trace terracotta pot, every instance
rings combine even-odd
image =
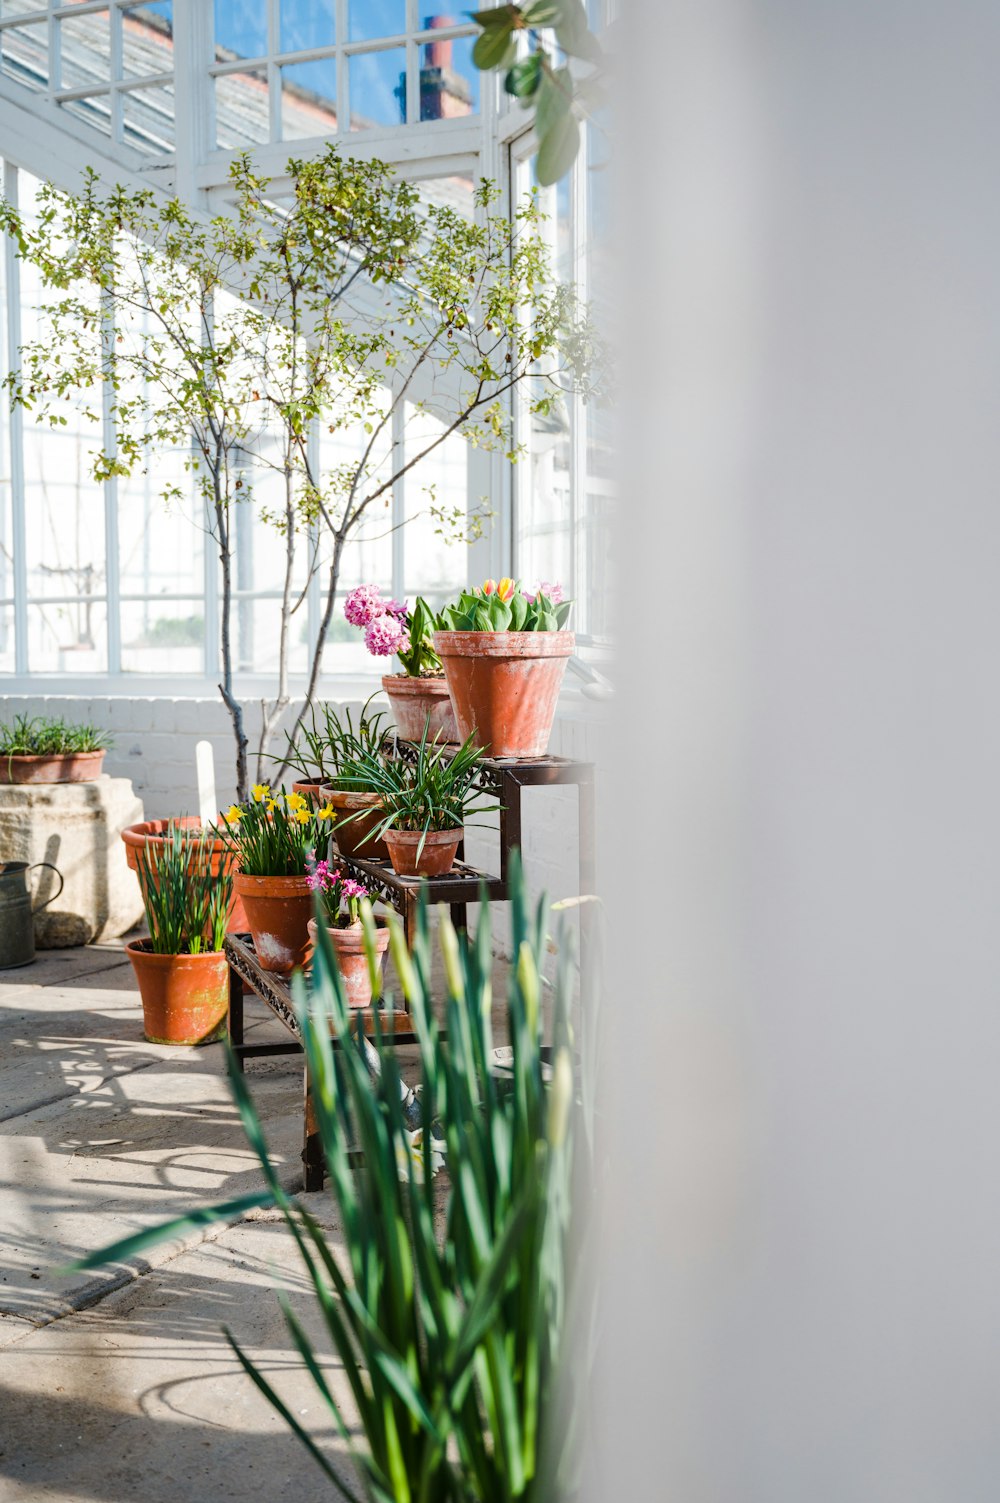
[[[323,795],[333,806],[337,815],[333,829],[333,839],[340,853],[345,857],[387,861],[389,853],[383,838],[368,838],[383,816],[381,796],[375,793],[339,791],[324,783]],[[370,810],[371,812],[347,823],[341,822],[359,810]]]
[[[372,993],[362,927],[359,923],[348,928],[327,927],[341,973],[348,1006],[353,1009],[367,1008],[372,1002]],[[376,923],[376,949],[380,966],[389,944],[389,930],[386,924]],[[315,946],[317,933],[316,919],[310,919],[308,928],[311,943]]]
[[[321,782],[303,781],[293,782],[292,791],[301,795],[306,799],[312,807],[321,807],[326,801]]]
[[[45,784],[78,783],[93,781],[100,777],[106,751],[98,751],[48,755],[12,756],[0,756],[0,784]]]
[[[170,827],[199,830],[202,822],[195,816],[185,816],[167,820],[155,820],[142,822],[124,829],[121,837],[125,845],[128,865],[135,873],[144,892],[144,880],[139,872],[138,853],[140,849],[146,850],[147,863],[155,867],[157,848],[162,846]],[[212,875],[234,870],[236,855],[217,837],[212,844]],[[246,933],[249,927],[245,910],[234,889],[227,930],[232,933]]]
[[[456,742],[459,737],[447,681],[443,675],[417,677],[401,674],[384,676],[381,681],[388,698],[398,734],[404,740],[420,742],[426,730],[428,742]]]
[[[261,877],[237,872],[234,878],[235,889],[243,902],[257,957],[263,968],[284,976],[305,964],[310,948],[308,924],[313,912],[313,895],[304,876]]]
[[[385,835],[393,870],[401,876],[434,877],[446,875],[454,865],[458,846],[464,835],[464,828],[428,832],[388,829]]]
[[[210,1042],[225,1033],[228,1007],[228,963],[222,951],[196,955],[168,955],[151,952],[148,939],[130,942],[125,948],[135,972],[142,1000],[144,1034],[149,1041],[162,1044],[197,1045]]]
[[[559,692],[567,660],[576,646],[574,632],[435,632],[434,646],[443,664],[455,710],[460,741],[472,735],[476,746],[494,758],[535,758],[546,754]]]

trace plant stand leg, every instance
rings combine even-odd
[[[229,970],[228,1015],[228,1031],[230,1043],[235,1059],[237,1069],[242,1074],[245,1070],[245,1063],[242,1052],[244,1041],[244,993],[242,979],[231,964]]]
[[[325,1166],[312,1098],[310,1070],[307,1065],[304,1071],[304,1107],[303,1146],[302,1157],[304,1168],[304,1190],[308,1192],[321,1190],[324,1184]]]

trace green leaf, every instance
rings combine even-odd
[[[511,607],[498,596],[494,596],[490,603],[490,613],[492,621],[492,630],[499,632],[509,630],[512,614]]]
[[[529,607],[524,595],[517,593],[511,602],[511,612],[510,631],[522,631],[527,616]]]
[[[194,1230],[217,1222],[236,1220],[248,1210],[274,1204],[274,1195],[269,1189],[246,1195],[213,1207],[200,1208],[170,1221],[131,1235],[89,1254],[59,1272],[67,1273],[102,1267],[112,1263],[126,1262],[137,1254],[152,1246],[181,1237]]]
[[[567,68],[561,68],[553,74],[545,73],[537,95],[535,125],[540,144],[556,124],[564,118],[570,109],[573,91],[572,79]]]
[[[531,98],[539,87],[542,76],[542,63],[540,53],[536,52],[516,62],[508,72],[505,79],[505,89],[508,94],[521,99]]]
[[[555,185],[571,167],[578,153],[580,144],[580,132],[576,119],[568,112],[553,124],[540,142],[536,163],[536,177],[540,186],[546,187]]]
[[[472,56],[475,66],[483,72],[495,68],[509,68],[516,57],[516,41],[512,33],[511,23],[507,22],[483,31],[475,43]]]

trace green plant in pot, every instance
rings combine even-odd
[[[110,736],[92,724],[71,722],[55,717],[30,717],[20,713],[8,724],[0,725],[0,784],[43,784],[88,782],[100,777],[105,753],[111,743]]]
[[[533,595],[509,577],[499,581],[487,580],[481,588],[463,592],[458,601],[441,611],[442,628],[434,633],[434,644],[443,664],[460,734],[497,758],[536,758],[546,754],[566,662],[576,647],[574,633],[566,628],[572,606],[558,585],[541,584]]]
[[[500,806],[483,801],[478,785],[480,754],[470,738],[457,749],[430,742],[425,733],[410,756],[384,756],[371,760],[366,769],[370,787],[379,795],[382,812],[374,829],[386,842],[392,867],[399,875],[429,877],[442,876],[452,870],[469,814],[494,811]]]
[[[369,751],[377,750],[384,736],[385,710],[370,712],[371,696],[362,707],[356,725],[350,705],[340,710],[329,702],[313,708],[308,723],[304,721],[295,737],[286,732],[286,750],[280,761],[283,769],[292,770],[298,775],[292,789],[318,806],[330,802],[328,795],[331,784],[342,766]]]
[[[433,644],[433,633],[444,624],[423,598],[418,596],[412,610],[403,602],[383,600],[378,585],[363,584],[352,590],[346,599],[344,613],[349,623],[363,630],[366,648],[374,657],[396,656],[403,669],[402,674],[385,674],[381,682],[390,702],[398,733],[404,740],[419,741],[426,732],[431,741],[457,742],[459,738],[446,679]]]
[[[149,939],[130,942],[126,948],[142,997],[145,1036],[154,1043],[192,1045],[210,1042],[224,1032],[228,1003],[228,965],[223,948],[232,894],[232,875],[214,870],[214,841],[209,834],[176,826],[168,832],[154,855],[143,849],[137,856]]]
[[[353,878],[335,861],[316,861],[306,878],[320,909],[320,923],[313,917],[309,922],[310,937],[315,945],[320,924],[326,929],[339,967],[348,1006],[353,1009],[365,1009],[381,991],[381,967],[389,941],[389,929],[382,920],[373,921],[372,954],[366,944],[361,917],[361,902],[376,896],[366,884]]]
[[[268,784],[256,784],[248,801],[231,807],[222,817],[216,832],[235,854],[237,867],[233,886],[243,903],[258,960],[263,968],[285,976],[305,964],[311,945],[308,927],[313,907],[313,896],[307,877],[313,862],[326,856],[335,810],[328,804],[316,810],[300,792],[272,791]]]

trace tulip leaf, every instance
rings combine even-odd
[[[528,603],[524,595],[518,592],[514,597],[511,603],[511,614],[510,629],[514,631],[522,631],[528,612]]]

